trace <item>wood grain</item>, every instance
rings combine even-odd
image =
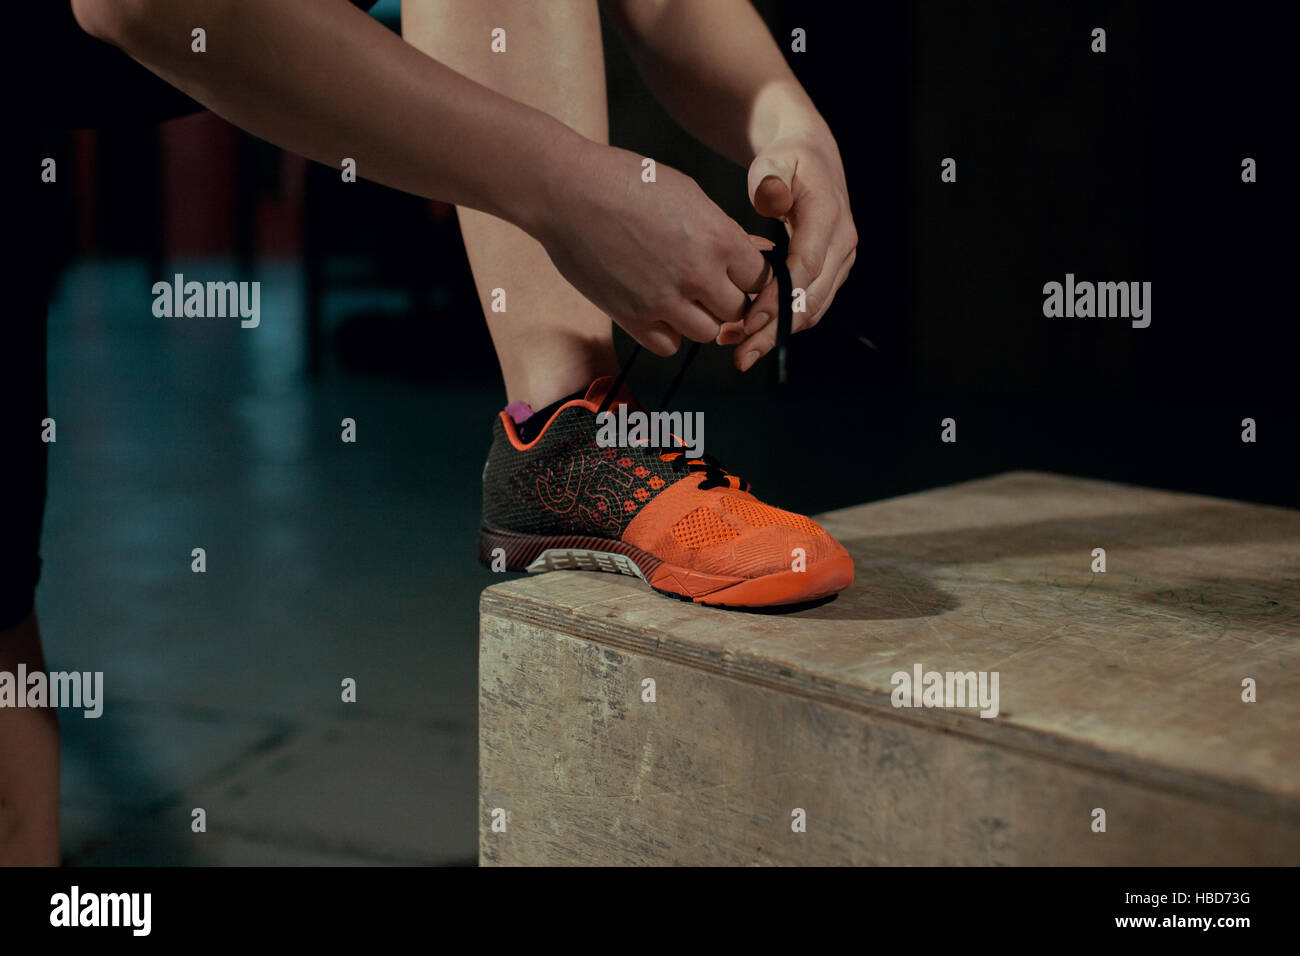
[[[1291,511],[1035,473],[1014,473],[820,516],[856,558],[857,583],[831,603],[786,614],[737,613],[674,602],[614,574],[553,573],[489,587],[481,599],[480,708],[481,857],[486,863],[1067,863],[1297,862],[1300,852],[1300,516]],[[982,720],[973,709],[901,709],[891,706],[891,674],[920,664],[927,670],[1000,672],[1000,715]],[[790,810],[808,810],[808,832],[791,833]],[[1092,548],[1106,548],[1108,573],[1091,573]],[[657,680],[657,702],[640,702],[642,677]],[[1092,808],[1107,809],[1107,833],[1090,831]],[[508,813],[505,834],[486,828],[496,806]],[[1258,703],[1241,702],[1241,680],[1257,681]]]

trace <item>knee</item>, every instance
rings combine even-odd
[[[129,37],[150,19],[154,0],[71,0],[72,12],[77,22],[84,31],[97,38],[122,47]]]

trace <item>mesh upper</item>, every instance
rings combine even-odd
[[[483,515],[485,523],[500,529],[526,533],[553,534],[591,534],[620,539],[629,522],[663,490],[681,478],[670,463],[660,460],[658,448],[600,448],[596,443],[597,426],[594,412],[579,405],[562,409],[532,447],[522,452],[512,446],[499,415],[494,423],[493,440],[483,480]]]
[[[688,549],[696,549],[729,540],[739,536],[739,531],[731,525],[726,523],[710,509],[702,506],[688,513],[672,526],[671,533],[680,545]]]
[[[712,574],[740,577],[755,577],[793,569],[802,557],[804,569],[844,553],[841,544],[809,518],[767,505],[747,493],[723,490],[698,491],[688,480],[669,490],[656,507],[663,511],[664,522],[641,521],[629,531],[628,541],[666,562]],[[668,525],[669,517],[675,514],[682,516]]]
[[[824,533],[823,529],[815,522],[804,516],[777,508],[749,498],[743,498],[733,495],[723,495],[721,499],[723,507],[749,524],[758,527],[780,526],[792,529],[807,535],[819,535]]]

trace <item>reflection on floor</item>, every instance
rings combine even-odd
[[[475,688],[478,593],[492,578],[472,560],[478,522],[480,469],[500,385],[438,389],[331,375],[312,385],[302,374],[300,273],[289,265],[261,271],[261,324],[252,330],[229,318],[154,318],[150,275],[137,263],[89,263],[67,272],[50,313],[50,412],[57,421],[43,548],[45,567],[38,603],[51,670],[103,671],[106,703],[101,719],[63,711],[65,861],[82,864],[273,864],[466,863],[475,859]],[[187,279],[229,278],[220,264],[186,263]],[[343,418],[356,420],[356,443],[341,441]],[[191,571],[195,547],[205,549],[206,572]],[[341,701],[346,678],[356,681],[356,703]],[[206,833],[191,831],[195,808],[206,813]]]

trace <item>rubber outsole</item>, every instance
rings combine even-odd
[[[769,607],[802,603],[827,597],[851,585],[854,576],[853,565],[847,554],[804,571],[783,571],[754,578],[710,574],[670,564],[624,542],[593,536],[571,535],[536,535],[505,531],[485,526],[480,531],[478,560],[490,568],[537,573],[555,570],[589,570],[619,573],[640,578],[655,590],[674,597],[707,605],[731,607]]]

